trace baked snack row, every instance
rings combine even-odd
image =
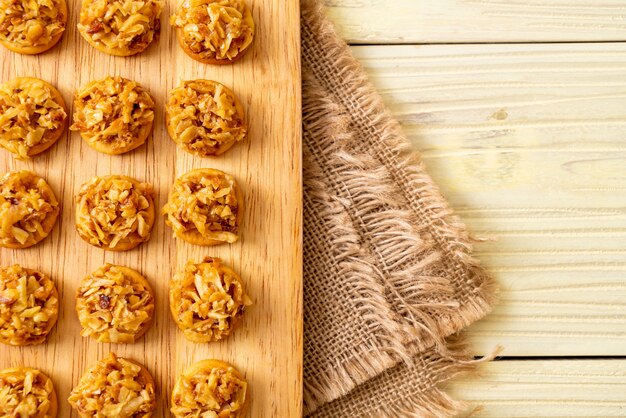
[[[76,229],[80,237],[89,244],[110,251],[124,251],[132,249],[149,239],[155,218],[154,192],[152,186],[127,176],[112,175],[101,177],[95,177],[83,184],[76,196]],[[243,217],[243,197],[236,180],[231,175],[215,169],[197,169],[189,172],[176,179],[162,212],[166,219],[166,224],[172,227],[175,237],[196,245],[208,246],[237,242]],[[9,172],[0,178],[0,247],[19,249],[28,248],[40,242],[51,233],[60,212],[60,206],[53,191],[45,179],[30,171]]]
[[[230,335],[242,318],[246,309],[252,302],[239,275],[218,258],[206,257],[199,263],[189,261],[182,271],[177,272],[169,283],[169,304],[172,318],[188,340],[200,343],[219,341]],[[154,292],[146,278],[135,270],[124,266],[106,264],[87,276],[80,282],[76,291],[76,311],[82,329],[81,335],[103,343],[134,343],[147,331],[153,321],[155,302]],[[0,268],[0,343],[16,346],[43,344],[57,321],[59,310],[59,296],[53,280],[43,273],[17,265]]]
[[[150,418],[156,408],[156,385],[152,376],[144,366],[133,360],[111,354],[89,367],[71,393],[67,400],[80,417],[87,418],[95,417],[110,418]],[[181,373],[177,379],[171,395],[171,414],[177,418],[208,417],[227,418],[239,418],[243,416],[248,402],[247,389],[248,385],[242,374],[234,366],[219,360],[205,360],[194,364]],[[0,417],[24,417],[57,418],[58,401],[52,380],[40,370],[27,367],[0,370]]]
[[[228,64],[239,60],[250,47],[254,39],[255,25],[251,12],[244,0],[182,0],[177,11],[170,19],[170,23],[175,29],[180,46],[192,58],[203,63],[218,64]],[[159,35],[161,25],[160,20],[163,4],[161,0],[83,0],[77,26],[79,32],[86,41],[97,50],[116,56],[130,56],[144,51]],[[53,47],[61,38],[66,28],[68,15],[66,0],[0,0],[0,8],[4,11],[0,16],[0,43],[12,51],[23,54],[39,54]]]
[[[119,155],[135,149],[144,144],[152,131],[155,112],[155,101],[146,89],[136,82],[119,76],[92,81],[75,93],[73,120],[70,129],[79,132],[82,138],[95,150],[110,155]],[[204,157],[221,155],[248,136],[243,107],[233,91],[216,81],[200,79],[181,82],[180,86],[169,91],[166,106],[166,124],[169,135],[180,148],[192,154]],[[68,124],[67,106],[56,88],[43,80],[30,77],[19,77],[0,85],[0,145],[19,159],[27,159],[43,152],[52,146],[63,134]]]

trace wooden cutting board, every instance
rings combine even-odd
[[[149,90],[158,104],[153,136],[145,146],[122,156],[108,156],[91,149],[76,132],[69,133],[47,152],[27,162],[15,161],[8,152],[0,150],[0,172],[24,169],[32,170],[48,180],[62,204],[62,213],[51,235],[37,246],[23,250],[0,249],[0,266],[16,263],[45,272],[55,280],[61,297],[59,320],[45,344],[26,348],[0,346],[0,368],[24,365],[39,368],[52,378],[59,397],[59,417],[77,417],[65,400],[87,367],[110,352],[137,360],[146,366],[157,382],[158,407],[154,417],[167,417],[171,392],[176,375],[193,363],[210,357],[229,361],[244,373],[250,385],[250,417],[301,417],[302,359],[302,259],[301,116],[299,0],[247,0],[257,24],[255,45],[243,60],[231,66],[212,66],[195,62],[181,50],[168,23],[175,8],[174,0],[168,1],[163,14],[161,38],[138,56],[123,58],[109,56],[92,48],[80,36],[75,27],[80,6],[79,0],[68,1],[70,12],[67,30],[60,44],[40,56],[22,56],[0,48],[2,83],[16,76],[36,76],[56,85],[70,107],[75,90],[89,81],[109,75],[118,75],[136,80]],[[174,240],[162,217],[157,219],[150,241],[133,250],[122,253],[105,252],[82,241],[75,232],[73,199],[81,184],[96,175],[125,174],[154,185],[160,210],[175,178],[192,169],[202,167],[218,168],[232,174],[238,179],[244,193],[246,208],[241,240],[236,244],[216,247],[199,247]],[[178,330],[169,314],[167,294],[169,280],[189,259],[199,261],[207,255],[220,257],[240,273],[255,304],[247,312],[241,327],[223,342],[206,344],[189,343]],[[139,270],[148,278],[156,293],[155,322],[143,338],[131,345],[102,344],[80,336],[74,296],[79,280],[108,261]],[[247,142],[237,145],[222,157],[202,159],[178,150],[166,133],[164,118],[164,104],[167,91],[186,79],[213,79],[233,88],[245,107],[250,128]]]

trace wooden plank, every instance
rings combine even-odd
[[[479,408],[473,417],[511,417],[623,417],[626,413],[626,360],[579,360],[575,361],[553,360],[551,361],[498,361],[481,366],[478,375],[471,375],[451,381],[448,387],[451,395],[457,399],[462,399],[470,403],[472,408]]]
[[[409,43],[548,42],[597,41],[626,41],[626,4],[621,0],[586,1],[580,0],[403,0],[386,1],[382,0],[325,0],[329,15],[336,24],[340,32],[350,43],[369,44]]]
[[[451,45],[377,47],[367,46],[352,48],[417,148],[422,151],[427,168],[446,197],[476,235],[494,240],[476,245],[477,255],[501,284],[500,302],[491,316],[473,326],[470,333],[479,352],[488,353],[497,343],[505,346],[504,356],[625,355],[626,351],[626,140],[624,133],[626,125],[626,43],[607,44]]]
[[[127,58],[111,57],[90,48],[71,24],[60,45],[48,53],[36,57],[19,56],[2,49],[0,53],[2,82],[16,76],[38,76],[58,86],[69,105],[76,88],[91,80],[109,75],[120,75],[136,80],[150,90],[158,103],[154,134],[146,146],[123,156],[108,156],[95,152],[74,132],[61,139],[50,151],[28,162],[15,161],[5,152],[0,153],[0,172],[29,168],[47,178],[63,204],[62,215],[51,236],[38,246],[25,250],[0,250],[0,265],[17,263],[44,271],[56,280],[62,300],[59,321],[45,345],[26,348],[0,346],[0,368],[23,365],[41,368],[52,377],[59,396],[59,417],[76,417],[65,400],[87,366],[113,351],[137,360],[147,366],[157,381],[158,409],[154,417],[168,417],[169,398],[175,377],[188,365],[205,358],[217,358],[232,362],[245,374],[251,389],[250,417],[300,417],[302,373],[301,126],[299,52],[299,1],[255,0],[250,2],[258,28],[254,47],[242,61],[232,66],[210,66],[197,63],[183,53],[167,23],[176,2],[167,2],[160,40],[139,56]],[[246,206],[242,238],[237,244],[210,248],[194,247],[174,240],[160,215],[149,242],[126,253],[104,252],[83,242],[74,231],[73,197],[82,183],[95,175],[126,174],[152,183],[158,195],[157,206],[161,208],[175,178],[191,169],[207,166],[224,170],[237,178],[244,192]],[[187,341],[177,329],[169,314],[167,292],[169,278],[190,259],[198,260],[207,255],[221,257],[241,274],[255,303],[247,313],[241,328],[222,343],[196,344]],[[222,157],[209,159],[196,158],[177,149],[166,133],[163,112],[166,92],[184,79],[211,78],[232,86],[243,102],[250,123],[249,140],[236,146]],[[143,271],[156,292],[156,322],[137,344],[123,345],[100,344],[79,335],[79,324],[74,311],[74,296],[78,281],[106,262],[124,265]],[[76,18],[79,2],[70,2],[72,22]]]

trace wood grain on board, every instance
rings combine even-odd
[[[493,239],[476,245],[476,255],[496,278],[501,288],[500,301],[491,314],[468,329],[477,352],[487,354],[498,344],[504,345],[504,356],[624,355],[626,351],[626,140],[626,43],[598,44],[454,45],[408,46],[364,46],[352,48],[393,113],[422,155],[428,170],[456,212],[461,216],[475,236]]]
[[[488,363],[482,366],[478,374],[464,376],[451,382],[447,388],[452,396],[457,399],[462,399],[468,403],[468,413],[460,416],[487,418],[556,417],[623,417],[626,413],[626,360],[539,360],[537,361],[508,361]]]
[[[352,43],[365,44],[458,43],[554,42],[626,41],[626,3],[622,0],[585,1],[581,0],[371,0],[325,0],[330,17],[335,21],[342,36]]]
[[[299,53],[299,2],[295,0],[248,0],[258,26],[254,47],[242,61],[231,66],[213,66],[197,63],[183,53],[167,23],[176,2],[166,2],[160,39],[140,55],[127,58],[111,57],[92,48],[82,39],[75,28],[80,2],[74,0],[70,2],[69,26],[60,45],[39,56],[22,56],[0,49],[1,82],[17,76],[39,77],[56,85],[70,106],[75,89],[89,81],[109,75],[120,75],[140,82],[156,98],[157,106],[154,134],[145,146],[123,156],[108,156],[94,151],[74,132],[66,134],[50,151],[27,162],[16,161],[6,152],[0,153],[0,171],[29,169],[47,178],[62,204],[62,214],[50,237],[39,245],[26,250],[0,250],[0,265],[16,263],[48,273],[56,282],[60,292],[61,304],[58,324],[44,345],[24,348],[0,346],[0,368],[24,365],[40,368],[52,377],[60,400],[59,417],[76,417],[65,400],[87,366],[111,352],[138,360],[154,375],[158,386],[158,408],[155,417],[167,417],[170,393],[176,376],[191,363],[208,358],[217,358],[231,362],[244,373],[250,385],[251,417],[301,417],[302,326],[301,121]],[[150,241],[134,250],[122,253],[105,252],[83,242],[75,232],[73,197],[80,186],[94,175],[125,174],[153,184],[158,196],[156,202],[160,210],[175,177],[200,166],[221,169],[236,176],[243,190],[246,208],[241,240],[237,244],[209,248],[197,247],[173,239],[161,216],[157,221]],[[167,299],[168,280],[189,260],[200,260],[207,255],[221,257],[240,273],[255,304],[247,311],[242,326],[230,337],[221,343],[195,344],[187,341],[177,329],[169,314]],[[166,92],[184,79],[211,78],[232,87],[242,100],[250,124],[249,141],[237,145],[223,157],[203,159],[178,150],[166,134],[163,111]],[[79,335],[80,328],[74,309],[74,295],[79,280],[106,262],[120,264],[139,270],[148,278],[156,293],[156,321],[140,341],[129,345],[100,344]]]

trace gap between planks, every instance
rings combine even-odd
[[[483,364],[476,373],[468,374],[452,380],[444,387],[454,399],[463,399],[468,405],[465,416],[488,418],[493,417],[508,417],[512,418],[545,416],[558,417],[604,417],[623,416],[626,412],[626,359],[596,360],[541,360],[527,361],[521,360],[499,361]]]
[[[616,41],[625,40],[626,20],[624,16],[626,7],[621,0],[604,0],[584,3],[570,0],[534,0],[517,2],[494,0],[394,0],[392,8],[388,2],[377,0],[325,0],[329,16],[334,20],[341,35],[351,43],[360,44],[418,44],[488,43],[573,42]]]

